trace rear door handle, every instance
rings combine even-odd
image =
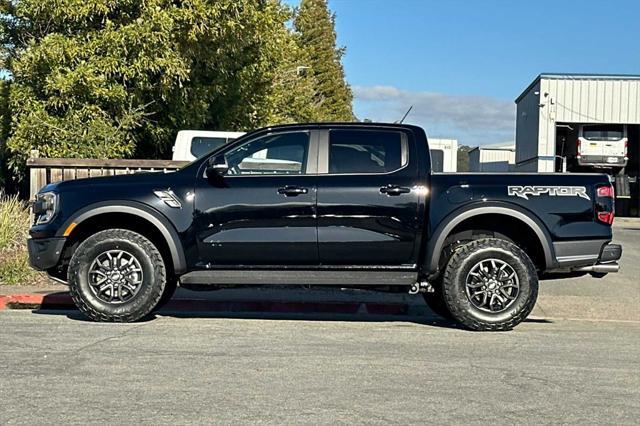
[[[278,193],[282,195],[284,195],[288,197],[291,196],[297,196],[303,194],[307,194],[309,189],[295,186],[286,186],[278,189]]]
[[[406,187],[402,187],[395,185],[387,185],[380,188],[380,193],[385,194],[391,196],[395,196],[411,192],[411,189]]]

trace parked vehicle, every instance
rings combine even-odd
[[[215,288],[244,285],[323,285],[421,293],[434,310],[475,330],[506,330],[525,320],[537,301],[538,281],[549,273],[601,275],[617,271],[622,248],[612,243],[613,190],[607,176],[600,174],[461,174],[431,172],[427,137],[421,128],[408,125],[350,123],[276,126],[252,132],[173,173],[118,176],[59,182],[42,188],[34,203],[35,222],[28,242],[31,265],[69,284],[72,298],[83,313],[95,321],[135,321],[144,317],[170,298],[177,285]],[[263,157],[263,166],[255,167],[255,154]]]
[[[577,153],[576,157],[579,166],[609,169],[620,169],[626,166],[628,158],[627,154],[628,144],[627,126],[622,124],[581,124],[578,130]]]
[[[183,130],[178,132],[173,148],[172,161],[193,161],[230,142],[245,134],[244,132],[211,131],[195,130]]]

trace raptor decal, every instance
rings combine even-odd
[[[547,194],[551,196],[569,197],[574,196],[590,200],[586,187],[580,186],[508,186],[508,195],[520,197],[528,200],[530,196],[539,196],[543,194]]]

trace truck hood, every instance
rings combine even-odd
[[[42,188],[39,192],[54,192],[61,193],[75,191],[103,190],[107,188],[113,189],[122,187],[125,190],[134,186],[138,188],[142,187],[153,188],[157,187],[162,188],[169,186],[175,181],[179,172],[166,173],[160,172],[140,172],[132,174],[97,177],[62,181],[49,184]]]

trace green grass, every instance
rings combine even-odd
[[[42,283],[44,279],[42,274],[38,273],[29,266],[26,242],[30,225],[30,217],[28,206],[16,196],[8,196],[0,193],[0,285],[26,285]]]

